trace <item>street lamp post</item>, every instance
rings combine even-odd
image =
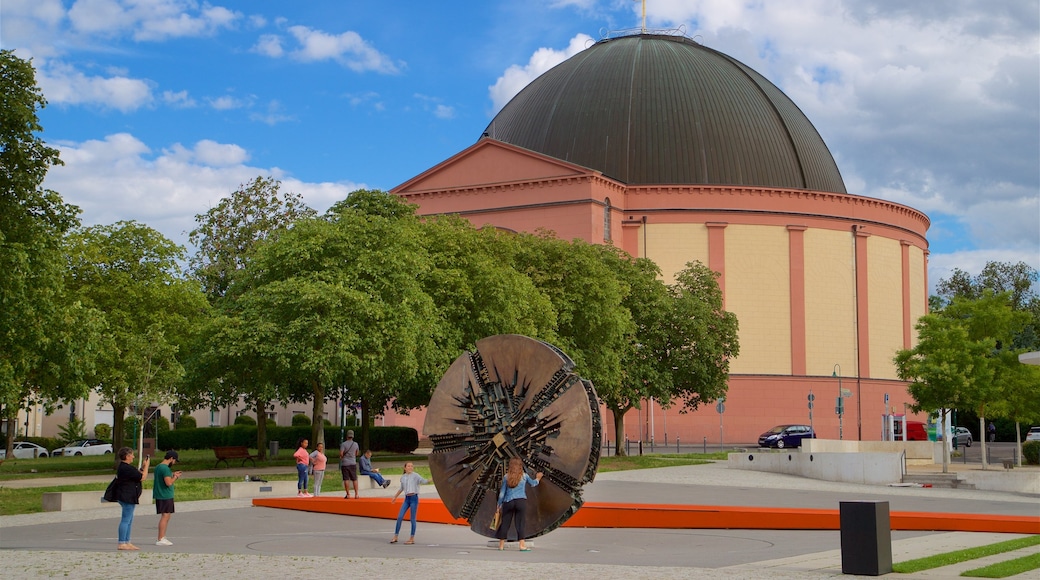
[[[838,393],[835,411],[839,418],[839,440],[843,439],[843,423],[844,405],[841,386],[841,369],[840,364],[835,364],[832,374],[832,377],[837,378],[838,384]]]

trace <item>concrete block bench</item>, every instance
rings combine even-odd
[[[241,498],[274,497],[295,496],[298,492],[296,480],[281,480],[264,482],[249,481],[227,482],[214,482],[213,487],[213,493],[216,498]]]
[[[380,485],[376,483],[374,479],[373,479],[367,475],[362,475],[358,474],[359,489],[383,489]],[[384,479],[395,479],[393,478],[388,478],[384,476]],[[392,487],[393,483],[389,488]]]
[[[43,492],[42,497],[42,507],[45,512],[78,510],[108,507],[119,507],[118,502],[102,502],[103,491],[81,491],[79,492]],[[144,489],[138,503],[143,505],[152,503],[152,490]]]

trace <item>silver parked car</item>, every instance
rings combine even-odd
[[[964,427],[954,427],[954,435],[956,443],[959,446],[971,447],[973,443],[973,438],[970,431]]]
[[[1032,426],[1028,432],[1025,439],[1027,441],[1040,441],[1040,426]]]

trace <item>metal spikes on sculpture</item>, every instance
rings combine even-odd
[[[467,352],[454,361],[437,386],[429,405],[423,431],[434,444],[429,463],[438,494],[453,517],[467,519],[473,531],[492,538],[496,532],[488,527],[496,510],[498,494],[510,457],[520,457],[532,478],[539,471],[544,473],[540,486],[527,488],[526,537],[537,537],[559,527],[582,506],[582,486],[593,480],[598,465],[602,426],[598,399],[592,384],[572,372],[575,363],[555,346],[521,335],[499,335],[478,340],[476,352]],[[515,540],[515,530],[510,530],[509,540]]]

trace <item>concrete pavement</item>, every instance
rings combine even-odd
[[[613,578],[809,578],[841,575],[840,533],[832,531],[586,529],[560,529],[532,541],[533,552],[497,551],[466,527],[420,523],[415,547],[387,543],[394,530],[392,521],[251,507],[244,499],[180,503],[170,525],[171,548],[154,546],[157,517],[150,506],[139,507],[132,538],[142,552],[118,553],[114,551],[117,518],[105,510],[0,517],[0,569],[16,572],[17,576],[126,577],[142,573],[135,564],[162,567],[165,573],[197,573],[217,569],[223,577],[336,574],[419,575],[425,578],[519,574],[527,577],[543,574],[566,578],[591,578],[608,574]],[[830,483],[774,474],[734,470],[718,464],[600,474],[585,490],[586,501],[819,507],[835,509],[841,500],[878,499],[889,501],[892,510],[1040,515],[1040,498],[1022,494],[934,488],[897,488]],[[894,562],[1019,537],[1010,534],[892,532]],[[919,573],[910,577],[956,578],[962,568]],[[363,496],[389,498],[396,489],[363,491]],[[435,497],[436,490],[428,485],[421,497]],[[231,478],[232,469],[218,470]]]

